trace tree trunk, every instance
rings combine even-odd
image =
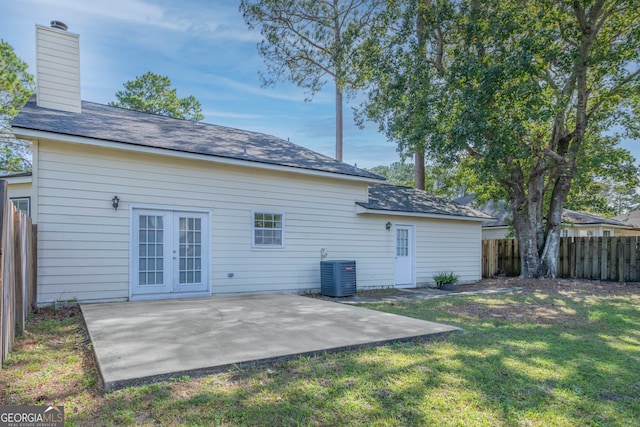
[[[415,153],[415,167],[414,184],[415,188],[421,190],[425,191],[425,159],[424,150],[418,148]]]
[[[527,180],[518,160],[510,160],[507,165],[510,175],[507,188],[511,204],[515,231],[519,241],[521,264],[521,278],[537,278],[543,274],[542,264],[540,256],[544,246],[542,205],[544,201],[544,159],[539,159],[537,164],[533,166]]]
[[[518,163],[514,161],[510,166],[511,170],[508,188],[513,215],[514,225],[519,240],[521,259],[521,277],[528,278],[550,277],[555,278],[557,274],[557,261],[559,249],[563,207],[567,199],[571,181],[575,172],[575,162],[568,160],[549,168],[543,155],[532,168],[526,181]],[[545,182],[550,183],[551,195],[546,216],[543,207],[545,200]],[[528,182],[526,187],[522,184],[517,184]]]
[[[513,214],[514,226],[518,240],[520,250],[521,268],[520,278],[530,278],[539,277],[541,266],[538,240],[537,225],[538,219],[536,213],[536,206],[532,206],[525,194],[511,194],[511,202]]]
[[[425,59],[427,54],[426,42],[427,38],[427,25],[426,21],[427,17],[427,11],[431,3],[431,0],[420,0],[418,4],[418,13],[416,19],[416,33],[418,46],[420,47],[419,51],[420,59],[421,61]],[[414,188],[425,191],[425,151],[424,146],[419,145],[415,147],[415,165]]]
[[[336,152],[335,156],[336,160],[341,161],[343,160],[343,97],[342,90],[336,82]]]
[[[544,251],[541,257],[541,264],[543,275],[547,277],[556,278],[557,276],[557,261],[560,243],[560,233],[555,231],[548,234],[545,242]]]

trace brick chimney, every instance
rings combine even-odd
[[[36,59],[37,105],[41,107],[79,113],[81,112],[80,80],[79,35],[68,32],[65,24],[59,21],[51,21],[51,27],[36,25]]]

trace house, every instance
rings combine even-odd
[[[591,214],[583,213],[567,209],[563,209],[562,219],[561,237],[608,237],[629,235],[633,228],[630,224],[625,223],[615,218],[607,218]],[[510,206],[503,201],[490,201],[477,208],[481,211],[489,215],[494,218],[483,223],[482,234],[483,240],[502,239],[513,237],[513,233],[511,223],[511,213]],[[474,196],[466,196],[456,199],[456,202],[468,206],[473,204]]]
[[[628,226],[632,227],[629,229],[620,230],[620,234],[619,232],[618,235],[627,236],[636,236],[640,235],[640,210],[637,210],[629,212],[613,217],[614,220],[620,221]]]
[[[33,143],[33,173],[7,177],[11,198],[28,202],[33,221],[38,225],[38,304],[71,299],[93,302],[192,297],[245,292],[308,291],[320,289],[320,260],[356,260],[358,288],[395,286],[409,287],[432,282],[432,274],[448,269],[459,275],[462,283],[481,278],[481,225],[487,214],[408,188],[387,185],[381,177],[275,137],[259,133],[147,114],[79,100],[79,36],[61,29],[37,26],[37,92],[12,122],[14,134]]]

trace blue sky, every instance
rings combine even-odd
[[[51,19],[67,23],[69,31],[80,35],[82,99],[105,104],[114,100],[123,83],[149,71],[168,76],[181,97],[193,95],[201,102],[205,122],[272,134],[332,157],[335,153],[335,120],[334,87],[330,82],[309,102],[304,102],[306,92],[285,81],[269,88],[261,88],[258,71],[267,71],[256,49],[260,34],[248,29],[238,9],[238,2],[230,0],[20,0],[4,1],[0,1],[0,37],[13,46],[18,56],[29,64],[29,71],[35,75],[35,24],[49,26]],[[365,167],[391,163],[398,160],[394,143],[388,142],[372,122],[362,131],[354,124],[350,105],[345,105],[343,160],[347,163]]]
[[[335,124],[334,86],[330,83],[309,102],[304,102],[305,92],[286,81],[269,88],[261,88],[258,71],[266,71],[256,47],[260,37],[258,31],[249,31],[238,9],[237,0],[1,0],[0,5],[0,37],[12,45],[19,57],[28,63],[31,73],[35,74],[35,24],[48,25],[52,19],[67,23],[70,32],[80,34],[82,99],[105,104],[114,100],[123,83],[149,71],[168,76],[181,96],[194,95],[202,104],[205,122],[272,134],[332,157],[335,153]],[[362,131],[354,124],[350,105],[345,105],[344,148],[344,161],[362,168],[399,161],[394,145],[378,132],[376,124],[370,123]],[[636,141],[625,141],[621,144],[640,161],[640,144]]]

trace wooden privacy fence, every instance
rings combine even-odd
[[[563,278],[574,278],[604,280],[624,282],[635,282],[640,281],[640,236],[626,236],[622,237],[567,237],[561,238],[557,266],[557,276]],[[504,274],[508,276],[516,276],[520,274],[520,255],[517,239],[504,239],[500,240],[482,240],[482,271],[483,277],[491,277],[498,274]]]
[[[0,358],[3,363],[13,345],[14,337],[24,332],[25,320],[36,305],[36,283],[35,279],[36,249],[35,241],[36,231],[27,215],[17,210],[12,202],[8,198],[6,181],[0,180]]]

